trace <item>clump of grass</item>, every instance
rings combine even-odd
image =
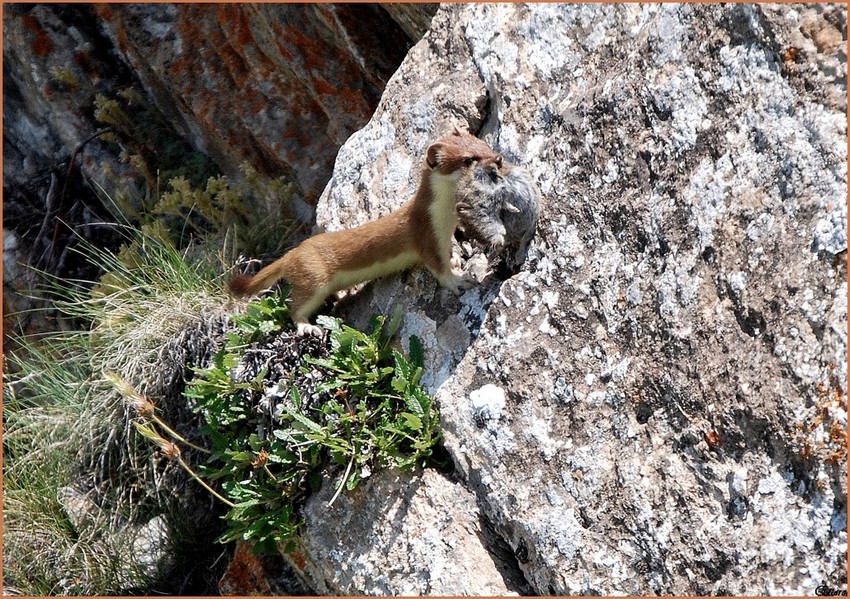
[[[83,416],[78,383],[86,378],[85,364],[68,353],[68,346],[59,340],[51,340],[39,345],[26,344],[18,351],[27,351],[27,361],[42,364],[43,372],[30,372],[28,379],[5,384],[4,392],[4,584],[20,593],[37,596],[117,589],[110,577],[109,552],[91,551],[97,543],[77,534],[59,500],[57,490],[73,483],[67,464],[76,459],[79,448],[72,440],[89,424]],[[28,393],[23,398],[16,393],[16,388],[25,383]]]
[[[97,280],[70,280],[40,272],[47,284],[44,314],[56,323],[56,331],[36,337],[11,339],[16,351],[6,354],[4,368],[4,570],[6,586],[24,594],[115,594],[180,588],[152,580],[152,571],[128,571],[126,549],[116,531],[164,514],[185,551],[199,554],[220,531],[218,502],[177,463],[164,459],[132,425],[137,416],[105,373],[131,383],[137,391],[155,402],[160,417],[181,431],[190,444],[181,457],[194,464],[200,452],[193,447],[203,418],[191,410],[181,393],[194,368],[208,364],[234,308],[223,291],[223,274],[241,251],[253,256],[283,253],[297,228],[292,214],[293,188],[284,181],[265,178],[245,164],[242,170],[246,186],[234,188],[205,155],[192,150],[139,94],[129,88],[112,97],[95,96],[94,117],[108,127],[94,136],[106,142],[142,176],[147,186],[138,197],[110,197],[95,181],[89,182],[115,221],[110,230],[124,233],[125,245],[112,251],[94,246],[68,226],[56,244],[68,255],[93,268],[72,271]],[[57,490],[71,486],[89,497],[93,515],[84,530],[68,514],[68,505]],[[58,69],[53,75],[74,86],[73,74]],[[56,267],[52,272],[73,272]]]
[[[108,458],[110,452],[91,452],[92,448],[103,446],[115,428],[98,410],[101,405],[88,363],[78,341],[64,337],[46,338],[37,344],[26,342],[11,359],[29,375],[8,381],[4,389],[4,584],[22,594],[31,595],[79,594],[84,595],[119,593],[129,588],[148,586],[151,574],[135,568],[127,559],[123,539],[107,534],[129,510],[110,513],[92,506],[81,524],[71,517],[69,504],[63,501],[63,491],[80,487],[85,479],[79,470],[69,465],[95,462],[100,458]]]
[[[90,336],[91,341],[88,346],[92,362],[101,366],[101,370],[114,371],[131,380],[144,380],[161,361],[166,343],[188,326],[199,323],[210,310],[222,311],[226,298],[220,266],[209,256],[204,260],[186,260],[192,249],[178,250],[166,234],[154,228],[145,230],[136,235],[117,254],[85,244],[82,250],[87,260],[105,273],[92,289],[85,281],[67,282],[51,287],[55,307],[65,315],[90,324],[88,330],[74,334]]]
[[[181,506],[175,506],[173,488],[182,484],[179,473],[161,462],[147,442],[133,433],[129,425],[132,415],[103,373],[110,370],[137,382],[155,398],[179,397],[187,369],[206,358],[226,317],[226,299],[213,262],[189,264],[169,241],[138,232],[119,254],[82,244],[85,257],[109,273],[94,290],[85,282],[53,281],[49,294],[60,313],[80,326],[76,330],[59,331],[33,339],[18,339],[19,349],[6,357],[8,375],[4,382],[4,573],[6,583],[28,595],[61,594],[116,594],[135,588],[150,588],[152,571],[132,573],[122,539],[114,532],[163,512],[179,520]],[[73,522],[58,490],[70,486],[91,497],[92,516],[82,529]],[[166,402],[168,418],[181,423],[198,419],[184,406]]]

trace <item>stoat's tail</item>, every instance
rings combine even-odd
[[[235,296],[242,296],[253,295],[271,286],[280,279],[285,277],[283,258],[281,258],[263,268],[255,276],[239,275],[235,276],[228,284],[230,292]]]

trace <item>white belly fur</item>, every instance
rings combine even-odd
[[[328,286],[327,293],[339,291],[376,278],[399,272],[413,266],[418,260],[418,255],[414,252],[403,252],[384,261],[374,263],[361,269],[340,271],[334,274],[332,280]]]
[[[440,256],[448,262],[451,256],[451,239],[457,224],[457,217],[455,211],[455,197],[457,181],[461,175],[459,171],[448,176],[432,173],[430,182],[434,199],[428,209],[437,239]]]

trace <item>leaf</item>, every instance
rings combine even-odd
[[[423,405],[422,399],[415,389],[413,392],[405,394],[404,399],[406,407],[412,412],[418,416],[422,416],[426,413],[430,403],[427,399],[427,403]]]
[[[360,477],[358,473],[352,472],[348,478],[345,482],[345,488],[349,491],[354,490],[358,485],[360,481]]]
[[[415,431],[418,431],[422,429],[422,420],[417,415],[409,413],[402,413],[400,416],[401,420],[403,420],[405,426]]]
[[[409,393],[405,396],[405,403],[409,410],[421,416],[430,413],[432,406],[431,398],[418,386],[412,386]]]
[[[302,400],[300,392],[296,386],[293,384],[290,388],[290,398],[297,409],[300,409],[302,405]]]
[[[400,304],[396,304],[389,322],[385,327],[385,336],[386,342],[389,342],[397,332],[401,324],[404,314],[404,307]]]
[[[268,454],[268,461],[271,463],[288,465],[293,464],[297,464],[298,460],[294,454],[284,450],[276,448],[274,451]]]
[[[403,394],[407,388],[408,384],[406,378],[397,376],[392,379],[391,385],[393,390],[399,394]]]
[[[229,353],[223,356],[221,364],[221,368],[226,369],[231,369],[236,368],[239,364],[239,358],[235,355]]]
[[[280,326],[276,322],[269,320],[265,320],[259,323],[259,329],[261,333],[267,334],[279,330]]]
[[[393,349],[392,352],[395,364],[395,370],[399,372],[397,373],[406,380],[409,376],[413,369],[412,366],[398,350]]]
[[[230,459],[237,463],[243,463],[241,464],[249,463],[253,460],[254,456],[251,452],[243,451],[238,451],[234,452],[230,452],[229,455]]]
[[[289,416],[312,432],[322,432],[323,428],[318,424],[310,419],[296,412],[289,410],[291,411],[287,411],[288,417]]]
[[[420,338],[413,334],[409,339],[409,355],[411,364],[419,368],[424,368],[424,346]]]

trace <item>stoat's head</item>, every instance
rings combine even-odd
[[[441,138],[429,146],[426,153],[426,165],[432,171],[455,180],[472,169],[483,169],[495,179],[502,176],[503,162],[502,156],[491,148],[484,142],[467,132],[455,127],[451,133]]]

